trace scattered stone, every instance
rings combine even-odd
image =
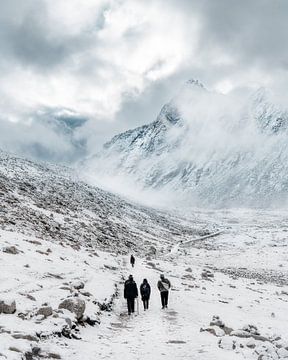
[[[77,290],[84,289],[85,284],[83,282],[79,281],[72,283],[71,285],[73,288]]]
[[[11,254],[15,255],[20,253],[20,251],[14,246],[8,246],[10,247],[5,247],[1,250],[5,253]]]
[[[223,321],[218,317],[220,316],[213,316],[211,323],[210,321],[210,326],[215,326],[213,325],[220,327],[224,327],[225,325]]]
[[[44,306],[40,308],[39,308],[37,312],[37,315],[43,315],[46,319],[49,315],[50,317],[53,313],[53,310],[51,306]]]
[[[28,299],[32,301],[36,301],[36,298],[30,294],[26,294],[26,296]]]
[[[16,334],[12,334],[11,336],[16,339],[22,339],[34,342],[38,342],[40,340],[37,337],[29,334],[15,333]]]
[[[72,298],[68,298],[64,300],[64,301],[60,303],[58,308],[61,309],[66,309],[75,314],[77,319],[79,320],[83,316],[86,306],[85,301],[76,297]]]
[[[9,350],[15,352],[21,353],[22,351],[19,349],[13,346],[9,347]]]
[[[107,269],[114,271],[118,270],[118,268],[114,266],[104,264],[104,267]]]
[[[0,315],[1,313],[8,314],[12,314],[16,312],[16,304],[15,300],[0,300]]]
[[[202,279],[205,280],[212,281],[214,277],[214,276],[213,272],[207,269],[203,269],[202,273],[201,274]]]
[[[251,340],[247,342],[246,346],[251,349],[255,349],[256,345],[255,341],[251,339]]]
[[[206,328],[202,328],[201,327],[200,332],[208,332],[215,336],[220,337],[224,336],[225,334],[224,330],[223,330],[217,326],[211,326]]]

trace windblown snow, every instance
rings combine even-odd
[[[0,194],[1,198],[0,247],[0,359],[124,359],[130,360],[185,359],[205,360],[256,359],[263,360],[288,358],[288,290],[287,211],[242,210],[236,209],[214,211],[191,209],[190,214],[185,216],[172,212],[159,211],[132,203],[80,181],[70,169],[43,164],[37,164],[0,152]],[[123,297],[123,283],[131,272],[139,286],[144,277],[150,282],[152,289],[150,309],[145,313],[139,300],[139,312],[128,318]],[[160,299],[156,285],[161,272],[172,282],[168,309],[161,310]],[[131,268],[128,260],[132,252],[136,258],[135,268]]]
[[[263,88],[251,93],[232,94],[224,95],[207,90],[199,81],[189,80],[170,102],[163,106],[157,119],[151,123],[115,136],[112,140],[106,143],[102,151],[85,162],[84,168],[90,173],[89,179],[90,183],[96,183],[116,189],[122,193],[132,195],[142,201],[150,195],[149,200],[157,204],[175,206],[175,204],[204,207],[251,207],[255,208],[280,207],[287,205],[287,191],[288,153],[287,142],[288,112],[283,106],[274,104],[272,93]],[[137,189],[133,194],[131,188]]]

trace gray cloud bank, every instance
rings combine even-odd
[[[183,82],[191,77],[198,78],[211,89],[226,93],[240,88],[266,86],[274,90],[279,101],[286,103],[288,49],[286,45],[286,35],[288,31],[288,4],[286,0],[246,0],[242,1],[230,0],[211,1],[179,0],[90,0],[85,2],[78,0],[60,0],[53,2],[46,0],[12,0],[0,3],[0,70],[1,74],[0,93],[0,147],[34,157],[54,161],[72,162],[92,152],[111,136],[126,129],[150,122],[155,118],[162,105],[175,95]],[[75,118],[84,119],[73,128]]]

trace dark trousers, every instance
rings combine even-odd
[[[127,302],[128,314],[134,313],[134,306],[135,302],[134,300],[136,299],[132,298],[127,298]]]
[[[142,298],[144,309],[145,310],[147,310],[149,307],[149,299],[144,298],[143,300]]]
[[[162,308],[167,307],[168,303],[168,296],[169,292],[167,291],[162,291],[161,293],[160,291],[161,297]]]

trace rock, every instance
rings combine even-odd
[[[288,359],[288,350],[285,349],[285,348],[281,348],[277,350],[278,357],[279,356],[282,360],[282,358],[284,359]]]
[[[43,315],[37,315],[35,319],[36,321],[36,323],[41,323],[41,321],[43,321],[46,317]]]
[[[157,250],[154,246],[150,246],[150,247],[147,254],[145,255],[147,256],[151,256],[156,254]]]
[[[19,349],[13,346],[9,347],[9,350],[15,352],[21,353],[22,351]]]
[[[10,247],[5,247],[1,250],[6,253],[15,255],[20,253],[20,251],[14,246],[8,246]]]
[[[205,328],[201,328],[200,331],[201,332],[205,331],[210,333],[215,336],[220,337],[225,336],[225,332],[220,328],[217,326],[212,326]]]
[[[0,300],[0,315],[1,313],[8,314],[12,314],[16,312],[16,304],[15,300]]]
[[[249,325],[245,325],[242,329],[243,330],[250,333],[250,334],[259,335],[260,335],[260,334],[256,326],[255,325],[247,324]]]
[[[22,339],[27,340],[33,342],[37,342],[40,340],[37,337],[29,334],[15,333],[16,334],[12,334],[11,336],[16,339]]]
[[[243,330],[233,330],[230,334],[230,336],[235,336],[241,338],[247,338],[251,337],[251,334]]]
[[[202,273],[201,274],[202,279],[212,281],[214,277],[214,275],[211,271],[207,269],[203,269]]]
[[[184,270],[187,272],[192,272],[192,271],[191,267],[189,267]]]
[[[37,312],[37,315],[43,315],[46,319],[49,315],[50,317],[53,313],[53,310],[51,306],[44,306],[40,308],[39,308]]]
[[[58,308],[61,309],[66,309],[75,314],[75,315],[78,320],[83,316],[86,306],[85,301],[76,297],[72,298],[68,298],[64,300],[64,301],[60,303]]]
[[[210,321],[210,326],[217,326],[223,328],[225,325],[223,321],[218,317],[220,316],[213,316],[211,323]]]
[[[71,285],[73,288],[77,290],[84,289],[85,284],[83,282],[79,281],[72,283]]]
[[[118,268],[114,266],[104,264],[104,267],[107,269],[114,271],[118,270]]]
[[[246,343],[246,346],[251,349],[255,349],[256,345],[255,341],[251,339],[251,340]]]
[[[31,296],[33,295],[27,294],[26,293],[26,297],[30,300],[32,301],[36,301],[35,297]]]

